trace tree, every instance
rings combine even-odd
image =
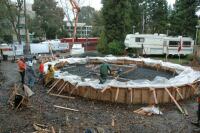
[[[93,13],[92,22],[92,28],[93,26],[92,31],[91,35],[93,36],[97,36],[96,37],[100,36],[100,35],[103,31],[104,27],[103,25],[103,21],[102,17],[103,19],[102,12],[103,11],[95,11],[94,15]]]
[[[92,23],[92,17],[94,16],[95,10],[95,9],[89,6],[84,6],[81,8],[81,12],[79,14],[79,20],[77,20],[81,23],[86,23],[87,25],[91,25]]]
[[[64,13],[62,9],[61,8],[56,6],[57,4],[58,3],[54,0],[34,0],[34,3],[32,7],[36,14],[36,16],[35,20],[33,20],[35,28],[32,28],[32,32],[35,32],[36,35],[42,37],[40,36],[44,36],[48,39],[55,39],[58,33],[62,28],[63,24]]]
[[[142,30],[142,22],[143,16],[142,18],[143,14],[143,9],[141,5],[140,4],[141,0],[130,0],[131,7],[130,16],[131,22],[131,26],[135,26],[135,32],[140,32],[141,34]],[[131,32],[130,30],[129,32]]]
[[[129,0],[102,0],[103,5],[102,12],[103,17],[103,21],[105,28],[105,33],[108,43],[112,42],[114,40],[118,41],[123,42],[127,33],[131,30],[130,15],[130,10],[131,6],[130,5]]]
[[[195,14],[198,3],[198,0],[176,0],[174,7],[174,9],[170,18],[171,27],[170,31],[172,32],[169,34],[174,35],[190,36],[193,37],[195,36],[195,27],[197,24],[197,16]]]
[[[14,30],[15,35],[16,34],[18,42],[19,42],[20,45],[21,43],[21,37],[19,27],[20,21],[20,17],[22,9],[23,1],[21,0],[17,0],[17,2],[15,3],[11,3],[11,1],[5,0],[1,0],[0,3],[0,7],[1,7],[0,11],[2,23],[0,24],[3,24],[7,23],[7,26],[11,25],[12,27],[13,28],[9,30]],[[5,27],[1,28],[3,29],[7,28]],[[9,33],[12,34],[12,32]],[[1,25],[3,26],[5,25]]]

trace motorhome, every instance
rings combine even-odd
[[[128,34],[125,39],[124,43],[126,48],[127,49],[131,48],[142,49],[142,54],[151,55],[161,55],[163,54],[176,55],[180,54],[185,55],[191,54],[193,53],[193,49],[194,43],[193,39],[189,37],[175,37],[167,36],[164,34],[139,34],[135,33],[137,34]],[[182,42],[181,49],[179,52],[178,49],[180,47],[181,40]]]

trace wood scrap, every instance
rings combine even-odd
[[[48,130],[46,126],[45,128],[43,127],[38,126],[40,125],[33,124],[34,129],[38,132],[35,133],[49,133],[51,131],[49,130]]]
[[[57,94],[49,93],[49,95],[58,97],[62,98],[71,99],[75,99],[75,97],[67,96]]]
[[[52,133],[56,133],[54,128],[55,127],[51,126],[51,131]]]
[[[60,109],[62,109],[72,111],[78,112],[80,111],[75,109],[64,107],[56,105],[53,106]]]
[[[184,114],[184,112],[180,105],[178,103],[172,95],[166,87],[165,89],[166,91],[169,95],[178,108],[181,112],[182,113]]]

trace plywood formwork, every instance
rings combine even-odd
[[[156,88],[154,92],[153,93],[152,88],[115,88],[113,87],[106,89],[103,93],[101,89],[96,89],[91,87],[81,86],[77,87],[67,82],[62,81],[60,81],[54,88],[54,90],[51,90],[56,93],[60,92],[60,88],[63,83],[64,82],[65,83],[64,88],[62,91],[62,95],[63,94],[67,93],[68,95],[77,96],[78,96],[95,100],[105,101],[121,103],[134,104],[154,104],[159,103],[157,104],[164,103],[173,103],[172,99],[166,90],[170,90],[169,91],[176,101],[178,101],[192,97],[196,93],[199,82],[195,82],[195,83],[191,85],[194,87],[188,86],[190,85],[183,86],[176,88],[177,87],[163,88]],[[155,95],[156,97],[157,100],[155,100]]]
[[[50,87],[53,90],[49,90],[59,94],[63,94],[67,93],[69,95],[74,96],[78,96],[90,99],[104,101],[114,102],[118,103],[135,104],[155,104],[168,103],[172,103],[189,98],[196,94],[197,89],[200,82],[198,81],[193,82],[192,84],[188,84],[180,86],[175,86],[160,88],[150,88],[146,87],[142,88],[127,88],[113,87],[109,87],[102,89],[97,89],[93,88],[90,86],[80,86],[74,85],[66,81],[57,79],[53,79],[56,81],[54,83],[59,80],[59,81],[55,86],[55,83],[53,89]],[[156,65],[148,65],[141,61],[120,60],[116,60],[111,62],[108,61],[108,63],[116,64],[121,65],[135,64],[138,66],[146,67],[157,70],[158,71],[162,71],[169,72],[173,74],[176,74],[176,70],[172,68],[165,67],[158,64]],[[99,64],[102,62],[96,59],[90,59],[88,62],[91,64]],[[62,62],[62,63],[55,65],[60,67],[61,68],[65,64],[67,64]]]

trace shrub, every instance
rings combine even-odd
[[[100,36],[100,39],[97,46],[97,50],[101,53],[106,54],[110,51],[108,51],[107,40],[105,34],[105,32],[102,32]]]
[[[117,55],[122,55],[124,52],[124,45],[118,41],[115,41],[114,39],[114,41],[108,44],[109,52],[110,54]]]

